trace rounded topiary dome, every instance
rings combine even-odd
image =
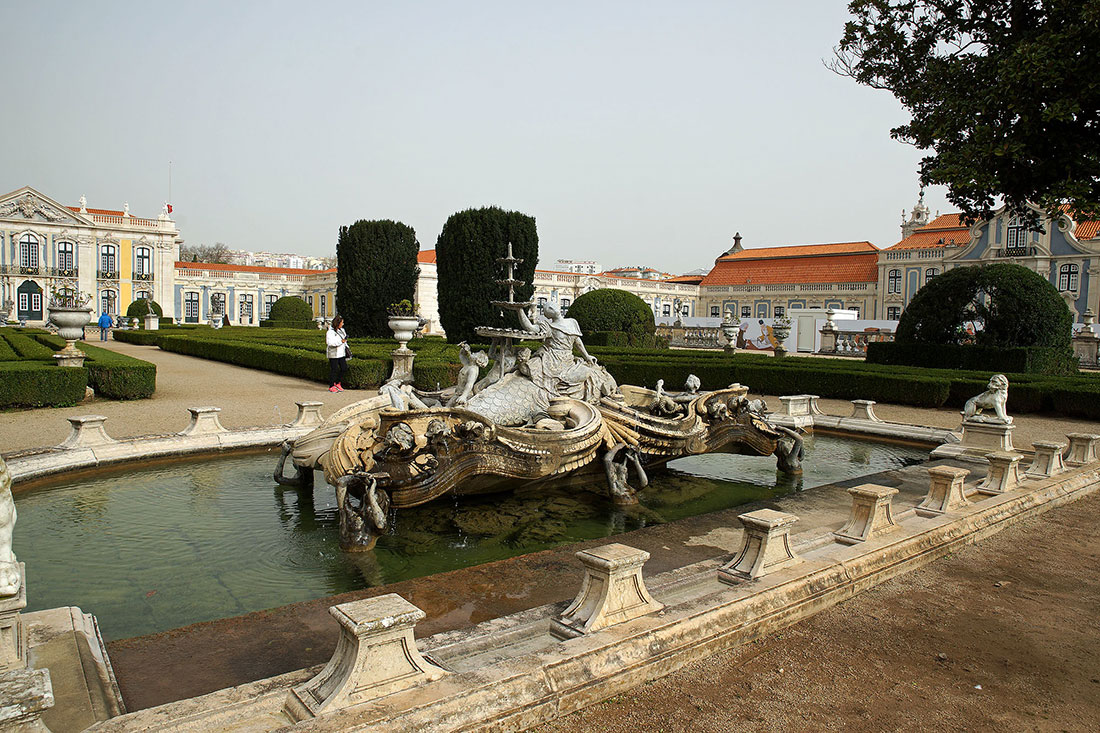
[[[896,342],[903,343],[958,344],[970,339],[964,325],[971,321],[981,325],[972,338],[977,345],[997,347],[1069,347],[1073,317],[1058,290],[1045,278],[1026,267],[1010,264],[994,264],[986,266],[965,266],[950,270],[932,279],[916,293],[902,315],[896,333]]]
[[[312,308],[303,300],[296,296],[284,296],[274,302],[269,310],[268,320],[282,322],[310,323],[313,319]]]
[[[583,333],[602,331],[623,332],[632,340],[640,337],[652,336],[656,329],[653,312],[641,298],[624,290],[612,289],[597,289],[584,294],[577,298],[568,310],[568,317],[576,319]]]
[[[148,299],[143,299],[139,298],[130,303],[126,311],[126,318],[143,318],[148,314],[150,309],[159,317],[163,317],[163,311],[161,306],[155,301]]]

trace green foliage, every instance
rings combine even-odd
[[[1069,350],[1073,317],[1055,287],[1040,275],[1025,267],[1011,264],[995,264],[981,267],[966,266],[952,269],[926,283],[915,295],[900,319],[896,334],[897,343],[950,345],[962,343],[970,339],[963,329],[963,323],[974,321],[984,325],[972,338],[978,346],[1005,348],[1038,346]]]
[[[123,400],[150,398],[156,389],[156,366],[151,363],[85,343],[76,343],[77,347],[85,353],[84,368],[87,373],[87,385],[92,387],[99,397]],[[58,336],[44,332],[32,334],[34,339],[52,351],[64,348],[66,344],[65,340]]]
[[[585,332],[582,326],[583,340],[587,348],[595,346],[604,347],[625,347],[630,345],[628,337],[626,333],[618,331],[597,331]]]
[[[934,153],[921,160],[921,185],[942,184],[949,188],[948,198],[972,220],[988,217],[998,197],[1037,227],[1038,218],[1025,202],[1036,201],[1053,217],[1067,201],[1078,217],[1100,209],[1100,133],[1095,110],[1100,109],[1100,20],[1100,0],[1068,2],[1041,0],[973,0],[969,2],[854,0],[848,5],[851,14],[833,64],[834,70],[867,86],[891,91],[910,113],[910,122],[891,130],[892,137]]]
[[[149,299],[136,299],[128,305],[126,312],[126,317],[143,319],[148,314],[150,307],[158,317],[163,317],[163,309],[157,302]]]
[[[298,321],[277,321],[269,319],[260,321],[260,327],[263,328],[295,329],[310,330],[314,331],[319,330],[315,322],[311,321],[306,322]]]
[[[42,344],[26,332],[21,333],[9,328],[5,328],[0,335],[20,360],[27,360],[44,361],[54,364],[53,356],[54,349]]]
[[[507,255],[507,242],[512,242],[513,256],[523,260],[515,266],[514,278],[524,283],[515,287],[515,300],[528,302],[534,291],[533,278],[538,259],[538,238],[535,219],[522,213],[502,210],[499,206],[455,212],[445,223],[437,241],[436,250],[438,278],[438,306],[441,324],[450,343],[476,342],[478,338],[474,329],[481,326],[518,328],[518,322],[513,314],[502,315],[490,302],[507,300],[508,288],[495,282],[505,277],[506,267],[496,260]]]
[[[295,323],[300,325],[307,324],[314,328],[312,309],[305,301],[296,296],[283,296],[274,302],[269,311],[268,321]]]
[[[37,361],[0,361],[0,408],[13,407],[68,406],[78,404],[84,397],[88,376],[87,369],[74,367],[61,368],[52,363]]]
[[[341,227],[337,245],[338,278],[336,299],[349,337],[369,336],[382,337],[393,334],[387,326],[387,310],[394,302],[414,299],[418,272],[417,256],[420,247],[414,229],[402,223],[389,220],[370,221],[360,220],[349,226]]]
[[[1075,374],[1078,370],[1077,360],[1070,351],[1064,348],[1040,347],[1026,347],[1004,348],[970,345],[877,342],[868,344],[867,363],[903,365],[923,367],[1009,373],[1027,373],[1061,375]]]
[[[577,320],[585,337],[585,344],[589,343],[587,334],[600,332],[617,333],[624,337],[630,346],[653,348],[656,327],[652,310],[641,298],[624,290],[614,289],[598,289],[580,295],[569,308],[568,316]],[[621,338],[608,335],[606,345],[619,345]]]

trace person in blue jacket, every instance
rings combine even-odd
[[[112,325],[112,318],[105,310],[98,320],[98,324],[101,330],[100,333],[100,340],[104,341],[108,340],[109,330]]]

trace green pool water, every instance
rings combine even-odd
[[[709,512],[925,460],[926,450],[817,435],[806,439],[805,473],[798,482],[777,478],[774,458],[715,454],[676,460],[641,493],[641,506],[624,511],[594,492],[546,490],[442,501],[398,513],[394,533],[381,538],[373,553],[342,553],[337,541],[337,515],[333,493],[320,476],[312,493],[277,487],[271,478],[276,453],[196,459],[149,467],[133,466],[75,480],[62,480],[15,494],[19,516],[13,546],[28,570],[28,611],[74,604],[97,616],[105,639],[125,638],[459,568]]]

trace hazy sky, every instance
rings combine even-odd
[[[9,71],[0,190],[29,185],[68,205],[85,193],[92,208],[120,208],[126,200],[136,216],[155,216],[167,196],[169,159],[175,217],[188,244],[224,242],[232,248],[332,254],[339,226],[360,219],[396,219],[415,228],[423,249],[432,248],[447,216],[462,209],[493,204],[537,217],[542,267],[561,257],[597,260],[605,267],[642,263],[678,273],[712,263],[739,230],[747,247],[869,239],[881,248],[898,242],[900,211],[916,202],[919,151],[890,139],[889,130],[907,117],[890,94],[863,88],[823,67],[848,18],[843,0],[671,2],[471,2],[196,2],[8,3],[0,55]],[[952,210],[935,188],[925,198],[932,209]]]

